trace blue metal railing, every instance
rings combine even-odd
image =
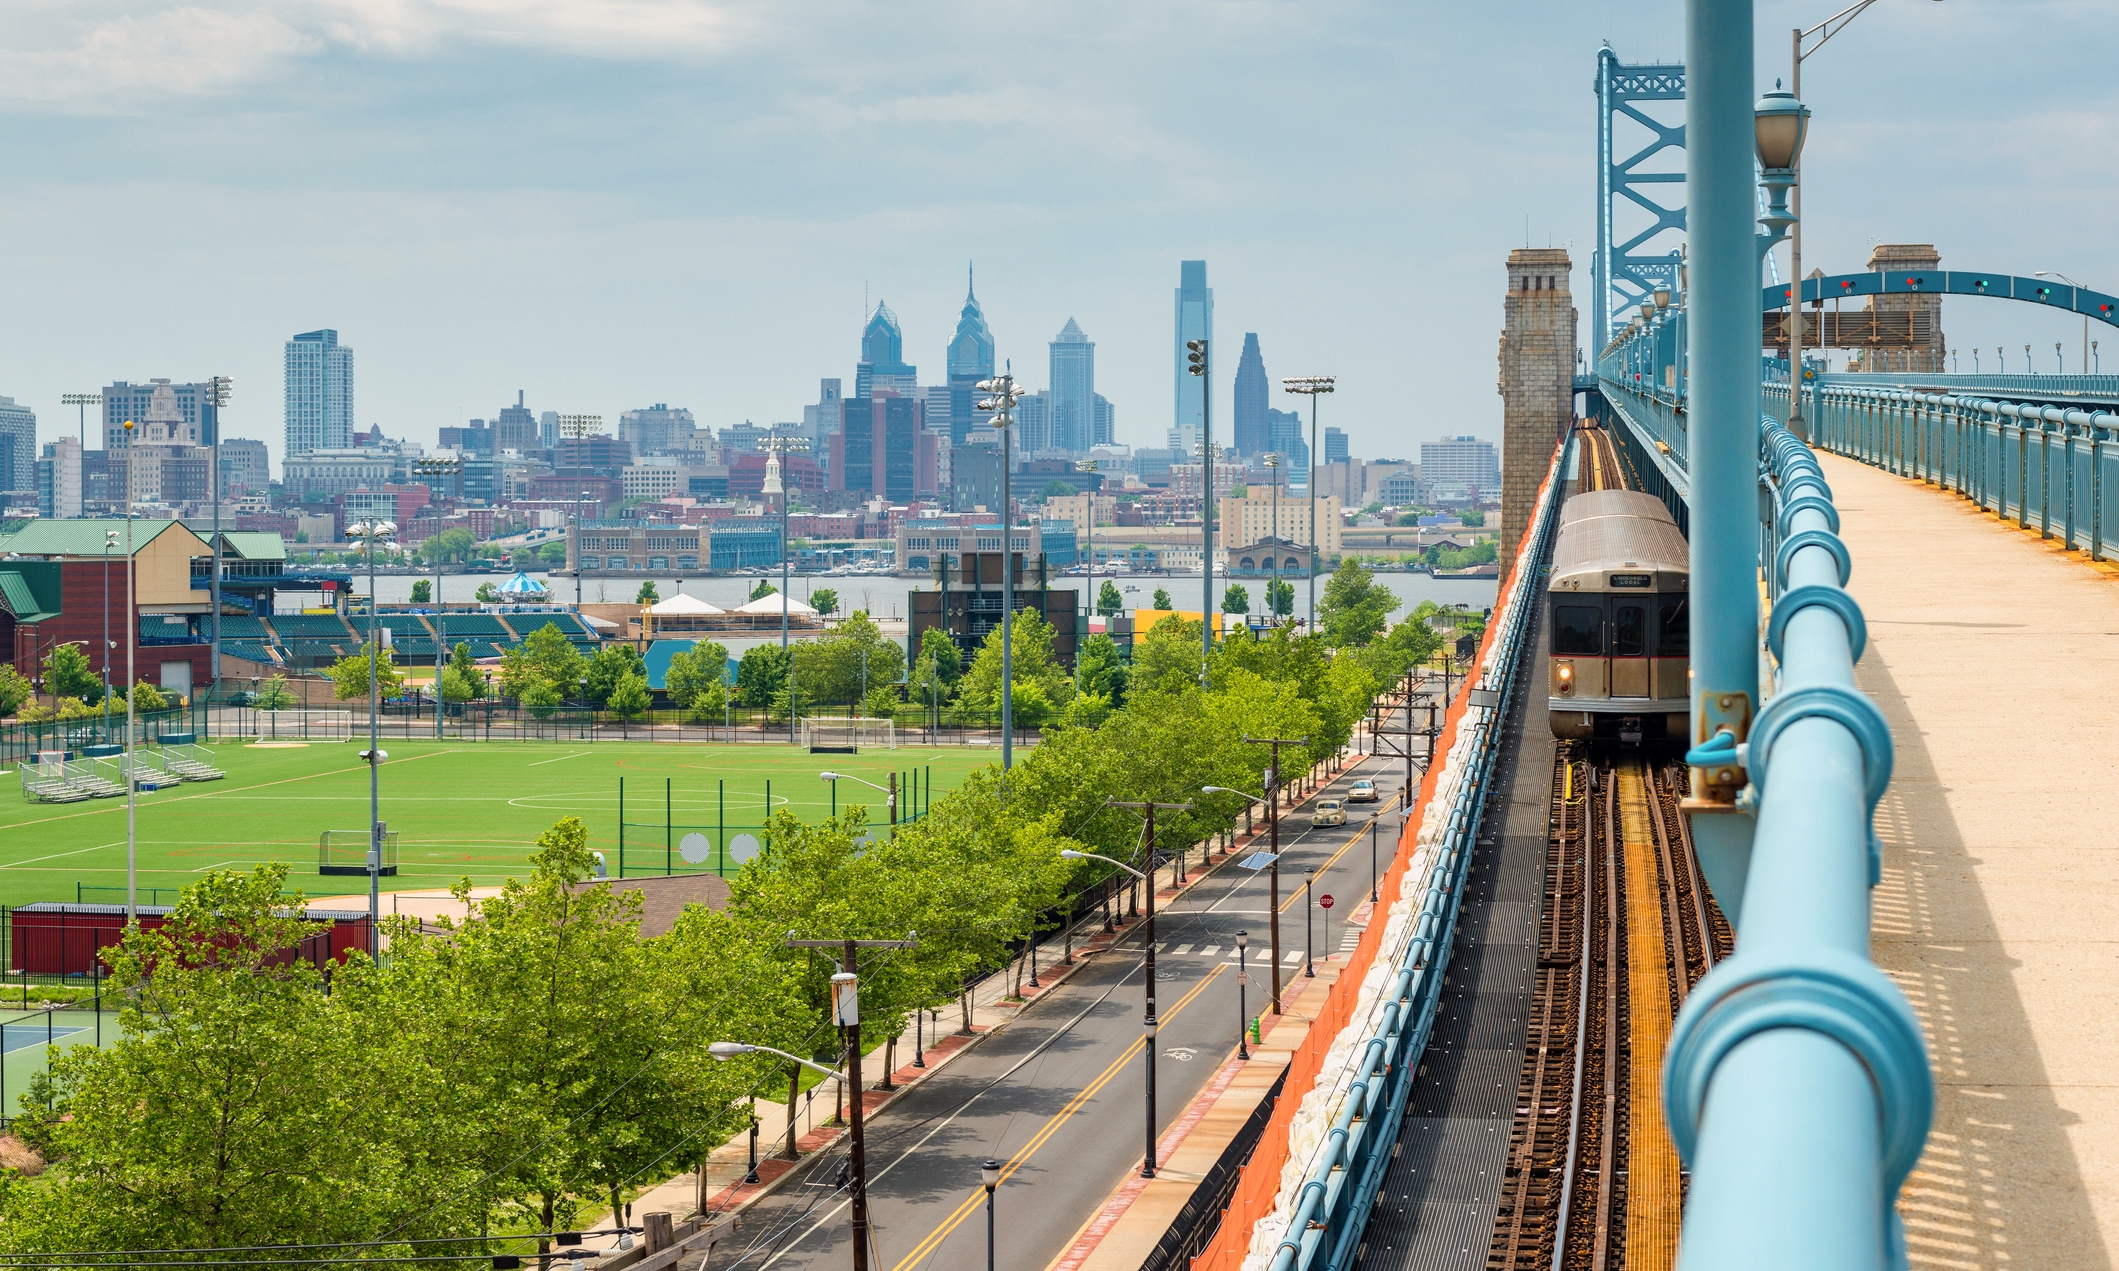
[[[1896,388],[1828,381],[1806,388],[1804,405],[1820,448],[1955,491],[1987,510],[2085,551],[2100,561],[2119,531],[2119,413],[2070,405],[2065,398],[1999,399],[1977,395],[1927,393]],[[1767,387],[1765,398],[1767,413],[1785,416],[1789,400],[1785,385]]]
[[[1556,524],[1565,484],[1561,477],[1574,442],[1571,433],[1558,452],[1523,555],[1516,588],[1472,696],[1457,746],[1468,746],[1469,769],[1456,787],[1422,903],[1403,948],[1395,951],[1395,977],[1382,993],[1364,1039],[1354,1048],[1350,1083],[1290,1207],[1291,1215],[1270,1271],[1346,1271],[1361,1248],[1366,1222],[1392,1157],[1392,1148],[1433,1022],[1450,957],[1465,878],[1494,773],[1526,643],[1542,598],[1539,582]]]
[[[1683,1267],[1904,1267],[1907,1248],[1893,1202],[1921,1152],[1933,1113],[1933,1087],[1919,1023],[1903,994],[1869,959],[1870,893],[1881,874],[1872,814],[1890,779],[1893,745],[1882,714],[1856,686],[1853,672],[1867,639],[1861,611],[1844,588],[1851,562],[1837,535],[1838,516],[1812,451],[1772,418],[1762,429],[1762,482],[1773,497],[1761,555],[1776,597],[1766,639],[1778,665],[1776,689],[1739,754],[1751,781],[1742,802],[1758,817],[1735,954],[1700,981],[1679,1013],[1665,1062],[1664,1105],[1673,1138],[1693,1173],[1680,1252]]]

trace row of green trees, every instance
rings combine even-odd
[[[25,723],[100,717],[105,708],[103,679],[79,643],[53,645],[41,663],[43,695],[51,700],[40,703],[37,686],[9,664],[0,663],[0,717],[11,717]],[[182,703],[180,699],[143,680],[136,683],[129,695],[123,683],[110,685],[108,706],[115,714],[126,710],[128,695],[134,708],[139,712],[162,711]]]
[[[706,1049],[721,1039],[758,1043],[835,1062],[827,956],[786,946],[785,938],[917,938],[917,947],[862,957],[863,1045],[877,1047],[906,1028],[913,1011],[946,1005],[1105,883],[1109,867],[1059,857],[1070,845],[1131,862],[1219,835],[1242,817],[1244,799],[1200,794],[1205,785],[1263,792],[1266,752],[1245,736],[1307,737],[1291,769],[1341,748],[1376,694],[1435,648],[1425,621],[1384,628],[1389,595],[1349,574],[1318,634],[1235,635],[1204,655],[1197,623],[1159,623],[1124,661],[1102,637],[1083,650],[1079,693],[1049,655],[1049,632],[1026,614],[1013,670],[1016,700],[1066,700],[1010,773],[986,768],[894,835],[877,838],[860,806],[813,825],[779,811],[721,911],[691,907],[666,935],[640,938],[638,898],[597,882],[586,826],[568,817],[542,836],[527,878],[467,907],[463,922],[393,922],[383,966],[356,954],[326,979],[310,962],[284,957],[306,932],[283,897],[285,866],[213,873],[185,893],[168,927],[132,934],[106,958],[127,1018],[117,1046],[65,1048],[22,1101],[17,1131],[52,1163],[36,1180],[0,1176],[0,1246],[16,1252],[252,1246],[288,1242],[438,1239],[495,1231],[565,1229],[634,1188],[683,1170],[742,1126],[745,1095],[797,1099],[800,1071],[767,1055],[718,1064]],[[865,647],[872,676],[890,645],[857,620],[821,642],[795,670],[828,684]],[[999,691],[997,644],[990,641],[957,677],[956,692],[983,701]],[[1191,811],[1158,818],[1158,843],[1144,844],[1138,815],[1113,803],[1192,801]],[[955,655],[945,642],[923,646],[913,674],[940,673]],[[711,694],[722,666],[706,653],[689,692]]]

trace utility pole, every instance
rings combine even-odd
[[[1269,823],[1271,861],[1268,866],[1271,961],[1270,992],[1273,1010],[1276,1015],[1282,1014],[1281,989],[1281,962],[1279,880],[1279,859],[1280,855],[1278,807],[1280,766],[1279,755],[1281,746],[1306,746],[1309,739],[1245,738],[1246,744],[1260,744],[1272,747],[1272,758],[1266,782],[1266,795]]]
[[[1155,1177],[1157,1139],[1156,1094],[1156,1067],[1157,1023],[1155,993],[1155,863],[1154,817],[1157,809],[1191,810],[1192,803],[1159,803],[1151,802],[1113,802],[1110,806],[1144,810],[1146,823],[1143,880],[1146,905],[1144,979],[1145,996],[1144,1049],[1146,1068],[1146,1137],[1144,1158],[1140,1176],[1149,1179]]]
[[[852,1235],[854,1271],[869,1271],[869,1216],[866,1191],[865,1141],[857,974],[855,967],[859,948],[916,949],[917,938],[872,940],[847,937],[836,939],[800,939],[788,937],[783,947],[836,949],[842,952],[841,970],[832,976],[834,1023],[842,1029],[846,1051],[852,1174]]]

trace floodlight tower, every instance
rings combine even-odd
[[[573,449],[576,462],[574,466],[578,478],[581,466],[580,461],[581,441],[600,432],[603,423],[601,415],[568,414],[559,416],[557,421],[563,437],[576,443]],[[583,511],[585,490],[577,496],[577,508],[573,528],[576,592],[576,609],[578,615],[582,602],[582,571],[580,566]]]

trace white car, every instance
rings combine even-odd
[[[1372,780],[1360,779],[1351,784],[1346,802],[1378,802],[1379,796],[1376,785]]]
[[[1347,817],[1342,800],[1336,799],[1322,799],[1316,803],[1311,819],[1312,827],[1343,826],[1347,824]]]

